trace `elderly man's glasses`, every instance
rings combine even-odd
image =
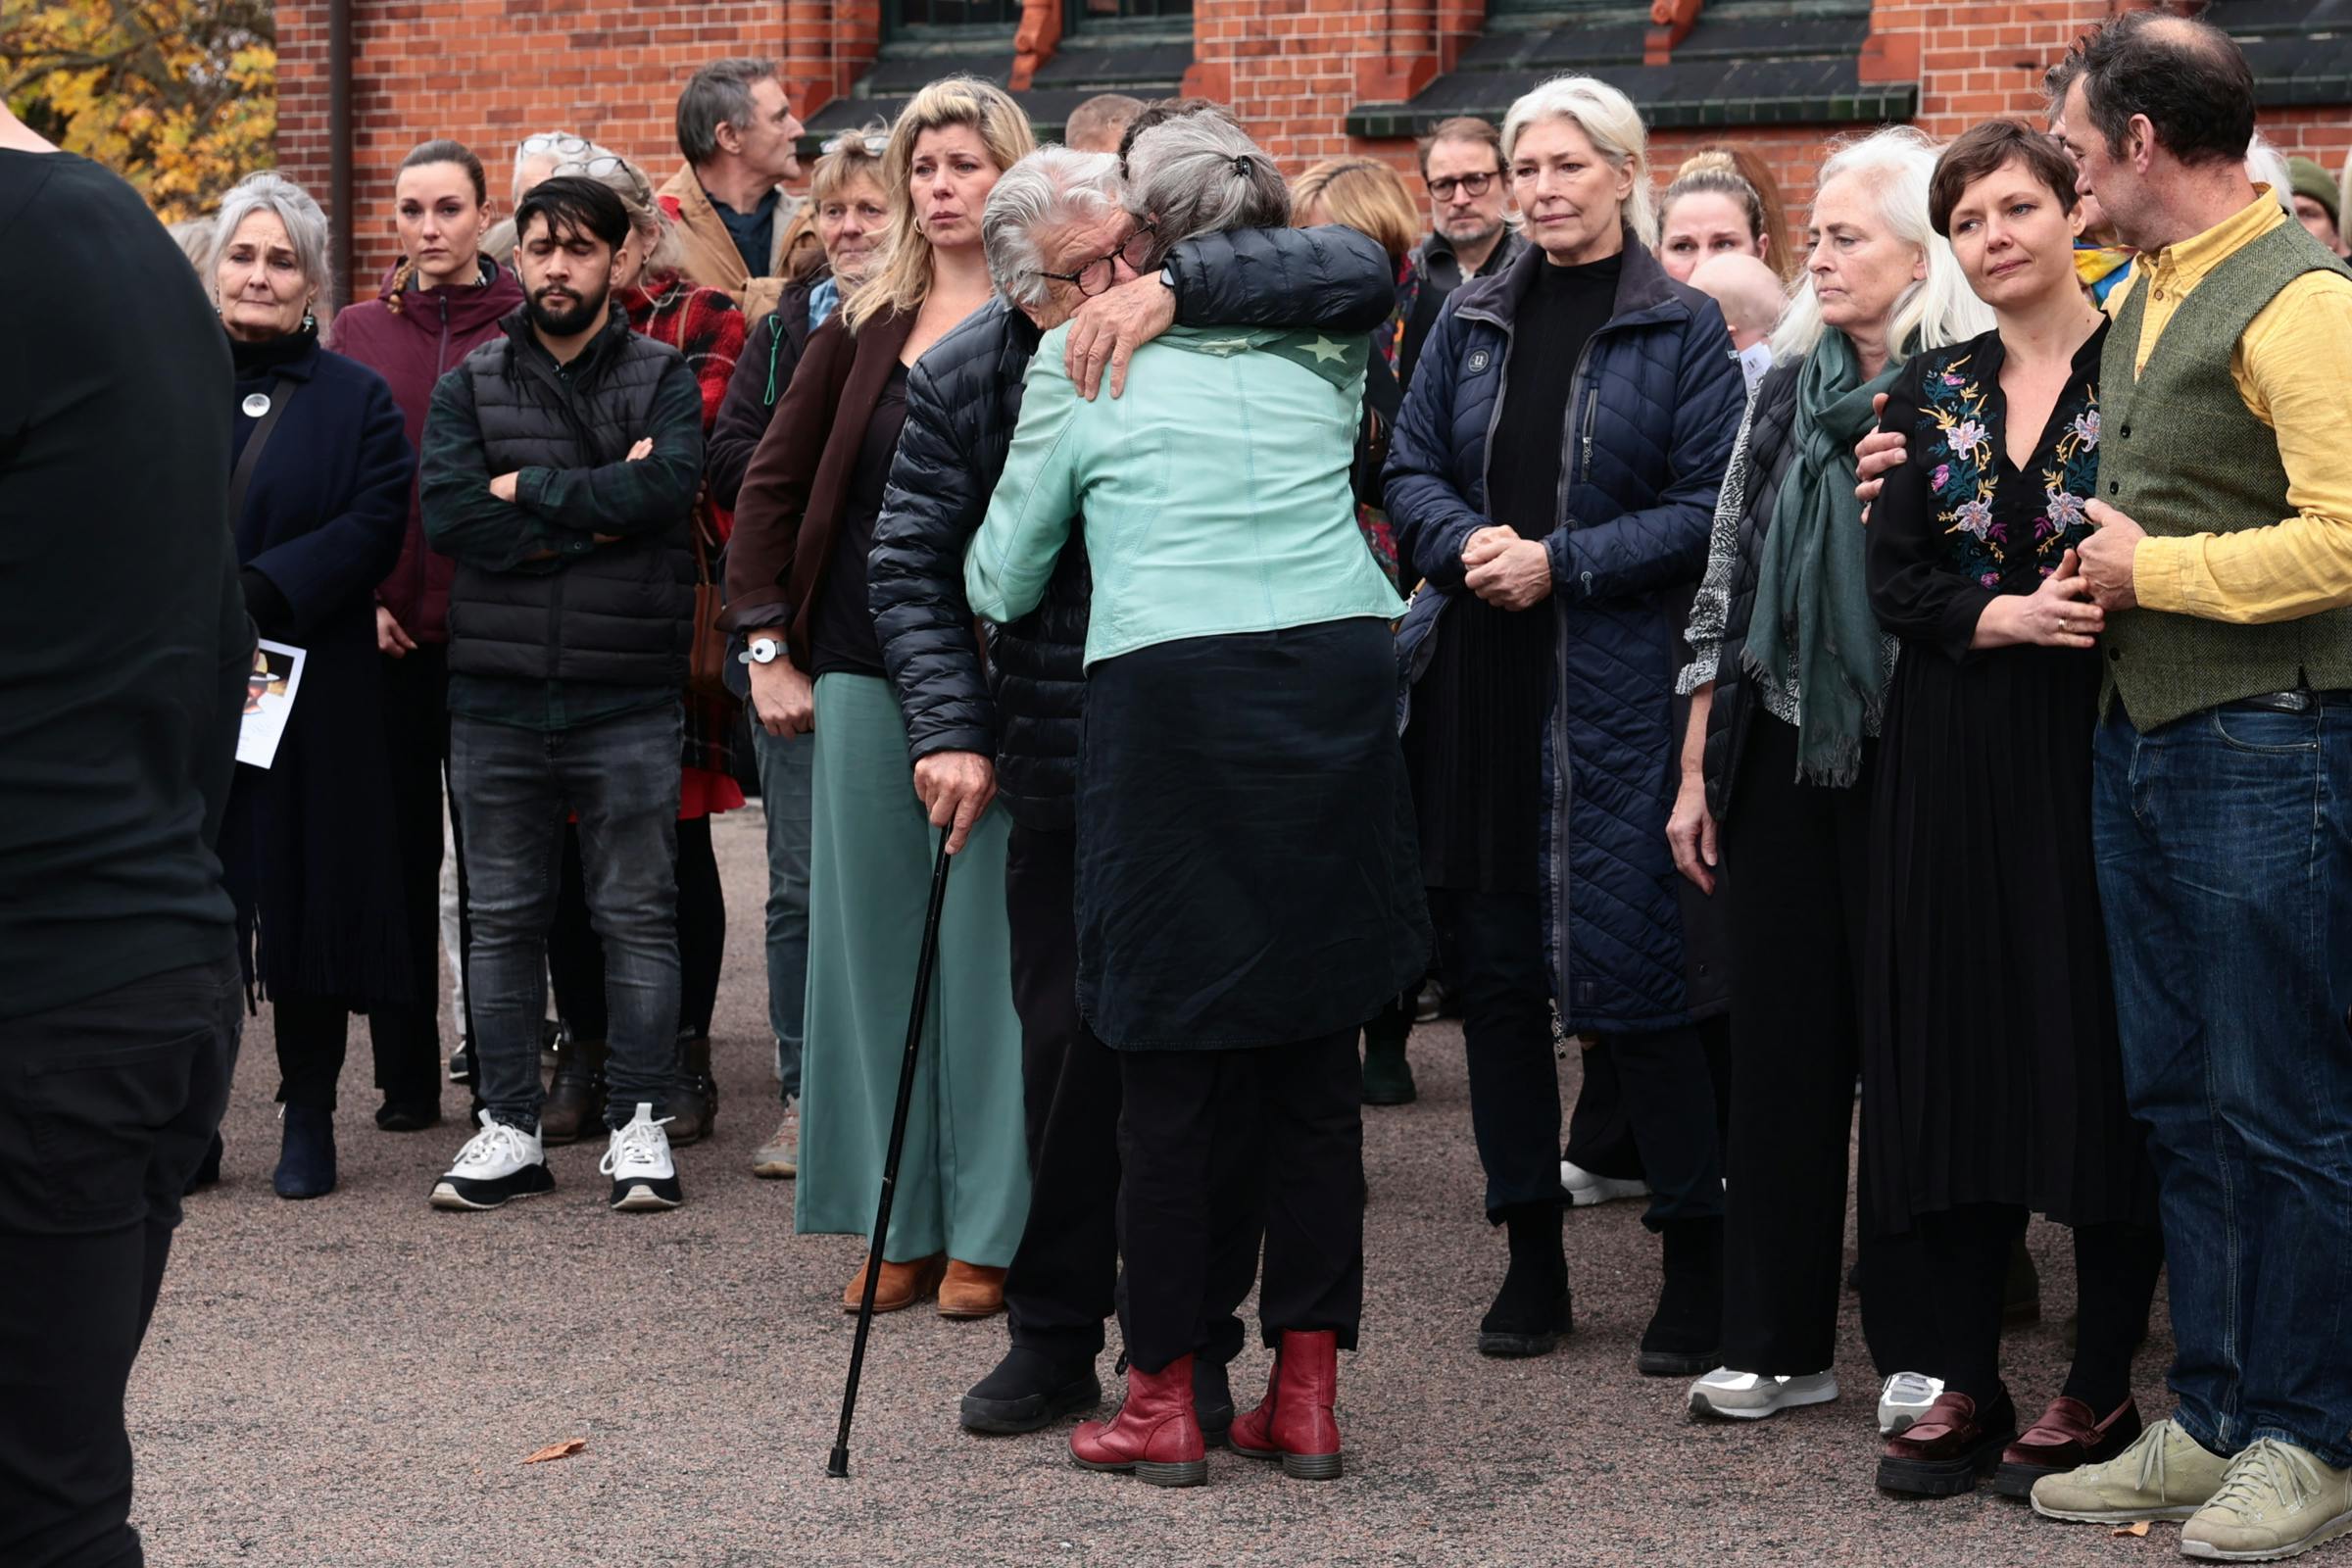
[[[1106,292],[1116,280],[1116,264],[1123,260],[1131,270],[1140,272],[1149,265],[1156,239],[1154,226],[1147,221],[1118,247],[1067,273],[1039,270],[1038,276],[1073,284],[1082,296],[1091,298]]]
[[[554,155],[564,158],[578,158],[594,153],[594,144],[587,139],[571,133],[553,132],[549,133],[536,133],[525,137],[518,145],[518,155],[525,156]]]
[[[1468,197],[1477,198],[1487,193],[1499,172],[1489,172],[1435,178],[1426,181],[1427,188],[1440,202],[1452,200],[1457,187]]]
[[[570,175],[581,174],[601,179],[628,169],[625,159],[617,155],[604,154],[582,160],[568,160],[557,165],[552,172],[557,175]],[[641,197],[650,205],[651,192],[642,190],[642,182],[631,178],[630,185],[641,190]]]

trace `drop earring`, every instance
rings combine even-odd
[[[318,324],[317,319],[311,306],[306,302],[305,314],[301,325],[301,330],[308,332],[313,332],[317,330]]]

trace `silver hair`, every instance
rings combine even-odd
[[[718,60],[697,71],[681,93],[676,106],[676,133],[678,146],[688,164],[698,167],[710,163],[719,153],[718,132],[723,125],[742,125],[752,122],[756,113],[751,90],[759,81],[777,78],[776,64],[771,60],[740,57]]]
[[[2250,182],[2269,185],[2274,196],[2291,217],[2293,213],[2292,200],[2292,173],[2284,154],[2258,131],[2249,142],[2245,160],[2245,172]]]
[[[1284,227],[1290,223],[1291,201],[1288,185],[1274,160],[1257,146],[1240,126],[1220,114],[1199,113],[1164,122],[1139,135],[1127,153],[1128,209],[1155,224],[1160,254],[1189,238],[1245,227]]]
[[[1040,236],[1057,228],[1118,212],[1123,190],[1116,155],[1085,153],[1052,143],[1021,158],[999,178],[986,203],[982,220],[983,244],[992,283],[1005,300],[1016,307],[1038,305],[1048,297]]]
[[[546,159],[551,167],[574,159],[587,157],[597,150],[590,138],[565,130],[552,130],[528,135],[517,141],[510,189],[511,200],[518,204],[523,195],[522,184],[524,171],[533,159]]]
[[[593,146],[586,156],[558,164],[549,176],[567,175],[590,178],[615,192],[627,212],[632,235],[641,248],[641,278],[678,270],[684,251],[675,226],[659,205],[657,191],[644,169],[601,146]]]
[[[224,197],[213,226],[208,255],[218,258],[247,218],[265,210],[276,216],[285,228],[305,281],[323,299],[332,292],[327,257],[329,229],[327,219],[315,199],[300,186],[272,172],[263,171],[246,175]]]
[[[1637,108],[1622,91],[1591,76],[1569,74],[1553,78],[1525,93],[1509,107],[1501,131],[1503,168],[1507,178],[1518,140],[1532,124],[1551,119],[1568,119],[1580,127],[1595,151],[1614,168],[1632,172],[1631,190],[1623,205],[1623,219],[1643,248],[1655,247],[1658,237],[1658,220],[1652,194],[1645,126]]]

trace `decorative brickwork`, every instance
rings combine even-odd
[[[503,188],[513,142],[531,130],[562,128],[583,133],[642,161],[662,179],[676,164],[671,116],[677,89],[698,64],[729,53],[775,56],[803,115],[854,90],[883,45],[880,0],[354,0],[358,285],[363,293],[395,258],[388,203],[392,172],[411,145],[433,136],[452,135],[475,147]],[[1343,120],[1360,104],[1406,102],[1449,70],[1486,28],[1486,0],[1196,0],[1188,90],[1229,101],[1266,146],[1296,169],[1338,152],[1368,151],[1413,170],[1410,141],[1349,137]],[[1953,4],[1875,0],[1858,69],[1863,84],[1918,83],[1918,124],[1945,136],[1993,114],[2038,115],[2040,74],[2076,34],[2107,13],[2106,1]],[[325,0],[280,0],[277,13],[280,63],[279,162],[324,202],[330,160]],[[1756,149],[1779,173],[1793,214],[1801,214],[1825,138],[1859,125],[1779,124],[1660,131],[1654,161],[1667,172],[1694,145],[1732,139]],[[2265,109],[2262,128],[2287,152],[2308,152],[2335,170],[2352,154],[2352,110],[2335,103]],[[997,73],[1012,68],[1009,40]]]

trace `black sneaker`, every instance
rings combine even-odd
[[[962,1396],[958,1420],[965,1431],[987,1435],[1011,1435],[1037,1431],[1065,1416],[1096,1409],[1103,1396],[1091,1354],[1082,1361],[1062,1361],[1035,1348],[1013,1345],[993,1371]]]
[[[654,1119],[652,1103],[638,1102],[632,1121],[610,1132],[608,1151],[598,1169],[612,1178],[611,1207],[623,1212],[676,1208],[682,1203],[682,1193],[664,1127],[668,1118]]]
[[[499,1207],[510,1200],[551,1192],[555,1184],[547,1166],[539,1134],[498,1123],[485,1110],[478,1113],[482,1128],[461,1151],[453,1166],[434,1188],[429,1200],[434,1207],[457,1210],[485,1210]]]

